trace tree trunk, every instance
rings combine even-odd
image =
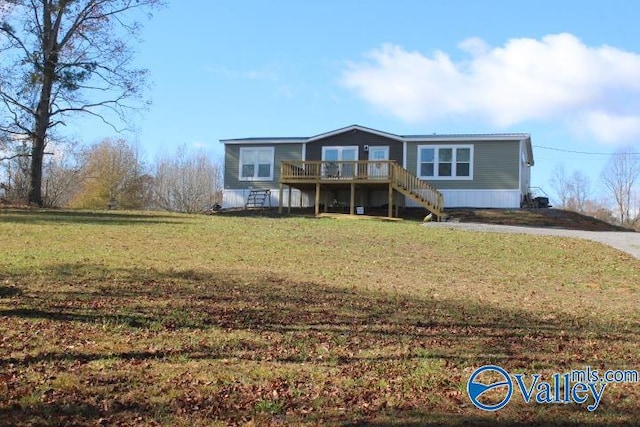
[[[32,135],[31,162],[29,174],[29,184],[28,203],[43,207],[42,190],[42,183],[43,161],[50,118],[49,106],[51,93],[53,84],[53,72],[49,73],[45,72],[41,97],[35,117],[35,128]]]
[[[42,34],[43,61],[42,85],[40,97],[34,119],[34,131],[32,135],[31,165],[30,169],[28,203],[43,207],[42,190],[42,178],[43,160],[48,130],[50,125],[51,111],[51,97],[53,85],[55,80],[58,57],[57,32],[58,26],[52,26],[52,11],[48,1],[43,3]]]
[[[45,135],[39,136],[35,135],[32,142],[31,157],[31,161],[29,175],[29,183],[28,200],[29,204],[35,205],[41,207],[43,206],[42,191],[42,176],[43,162],[45,143]]]

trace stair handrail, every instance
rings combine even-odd
[[[392,163],[392,182],[398,187],[407,191],[415,197],[427,203],[440,213],[442,212],[444,205],[444,198],[441,192],[436,189],[435,187],[420,179],[415,175],[402,167],[396,163]]]

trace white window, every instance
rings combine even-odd
[[[241,147],[239,159],[239,181],[269,181],[273,180],[274,172],[274,147]]]
[[[469,145],[443,146],[422,145],[418,147],[418,163],[417,168],[419,177],[423,179],[432,179],[469,180],[473,179],[473,146]]]

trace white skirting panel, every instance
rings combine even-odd
[[[519,190],[440,190],[444,197],[444,202],[445,208],[520,208],[521,194]],[[417,203],[406,197],[406,207],[420,207]]]
[[[223,196],[222,207],[226,209],[229,208],[233,208],[244,207],[250,191],[249,189],[241,190],[231,190],[225,189],[223,192]],[[296,189],[291,189],[291,207],[308,207],[312,206],[312,198],[308,194]],[[279,200],[279,189],[271,189],[271,207],[277,207],[280,205]],[[288,207],[288,189],[286,186],[283,195],[283,207]],[[267,202],[265,206],[269,206]]]
[[[520,208],[521,194],[519,190],[439,190],[443,193],[445,208],[461,208],[465,207],[480,208]],[[224,189],[222,208],[231,208],[244,207],[250,190],[232,190]],[[291,207],[312,207],[314,202],[313,192],[302,192],[297,189],[292,189],[291,200]],[[374,194],[369,201],[373,207],[387,202],[387,196],[381,192]],[[279,189],[271,189],[271,207],[279,207]],[[405,207],[421,207],[417,203],[405,197]],[[288,207],[288,189],[286,186],[283,195],[283,207]]]

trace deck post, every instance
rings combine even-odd
[[[355,183],[351,182],[350,189],[350,215],[354,215],[355,213]]]
[[[391,183],[389,183],[388,192],[388,217],[391,218],[393,217],[393,187]]]
[[[400,193],[396,192],[395,197],[395,217],[398,218],[399,218],[399,209],[400,205],[401,195]]]
[[[319,216],[320,210],[319,212],[320,206],[319,208],[320,200],[320,183],[318,182],[316,183],[315,196],[315,215],[316,217]]]
[[[283,191],[284,185],[281,181],[280,183],[279,188],[279,202],[278,213],[281,214],[282,214],[283,209]]]
[[[289,215],[291,213],[291,209],[292,193],[292,188],[290,184],[288,187],[288,211]]]

